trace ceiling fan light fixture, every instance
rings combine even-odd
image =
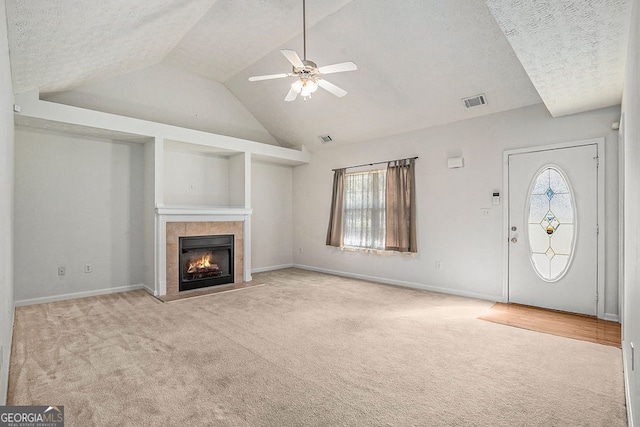
[[[310,95],[316,91],[318,87],[317,83],[312,80],[305,80],[302,85],[302,86],[300,94],[302,97],[310,97]]]
[[[309,98],[318,88],[318,84],[312,79],[299,79],[293,82],[291,86],[291,90],[296,93],[299,94],[305,99]]]
[[[301,91],[303,86],[303,82],[300,78],[292,83],[291,88],[294,91],[299,94]]]
[[[288,102],[294,101],[299,94],[305,101],[317,90],[319,86],[337,97],[342,97],[346,95],[346,91],[322,78],[326,74],[357,70],[356,64],[351,61],[318,67],[314,61],[307,60],[306,53],[306,5],[304,0],[303,1],[303,58],[301,59],[294,50],[286,49],[281,49],[280,51],[293,67],[291,73],[285,73],[257,76],[249,77],[249,81],[258,81],[285,78],[288,77],[297,77],[296,81],[291,84],[291,87],[284,100]]]

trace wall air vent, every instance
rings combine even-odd
[[[325,135],[323,135],[319,136],[319,137],[323,144],[331,143],[333,140],[331,136],[327,134]]]
[[[462,99],[464,105],[466,109],[468,109],[479,106],[486,105],[487,103],[485,94],[480,94],[474,96]]]

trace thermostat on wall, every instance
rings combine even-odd
[[[463,157],[458,157],[454,158],[448,158],[448,168],[452,169],[453,168],[460,168],[464,166]]]

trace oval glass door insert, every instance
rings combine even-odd
[[[575,221],[574,201],[570,186],[564,174],[555,167],[550,166],[543,169],[535,179],[529,199],[528,231],[531,260],[534,269],[541,279],[548,282],[558,281],[568,270],[574,249]]]

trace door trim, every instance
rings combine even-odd
[[[605,192],[605,137],[532,147],[507,150],[503,151],[503,269],[503,279],[502,302],[509,302],[509,163],[509,156],[515,154],[521,154],[591,145],[596,145],[599,159],[597,174],[597,192],[598,220],[599,232],[597,238],[597,303],[596,312],[598,318],[605,319],[605,246],[606,224],[604,196]]]

